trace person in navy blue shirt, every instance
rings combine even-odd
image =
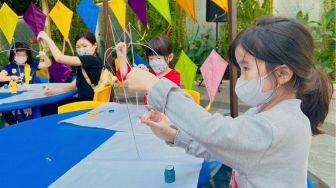
[[[51,64],[50,60],[43,51],[40,51],[38,56],[42,60],[41,62],[33,60],[32,52],[27,44],[23,42],[16,42],[11,49],[9,55],[9,64],[5,65],[0,73],[0,81],[5,83],[13,80],[17,82],[25,82],[24,65],[29,63],[30,67],[30,74],[31,78],[30,83],[36,83],[36,71],[39,69],[48,68]],[[4,119],[10,124],[14,124],[16,121],[11,111],[2,112]]]
[[[30,74],[32,78],[30,82],[31,83],[35,83],[36,81],[36,74],[35,74],[38,69],[48,68],[51,64],[50,60],[43,51],[40,51],[38,57],[43,60],[43,62],[35,61],[34,62],[33,57],[31,51],[29,47],[26,43],[22,42],[16,42],[13,46],[10,51],[9,60],[9,64],[5,65],[0,73],[0,81],[3,82],[8,82],[11,80],[13,80],[17,82],[25,82],[24,67],[25,64],[29,64],[31,69]]]

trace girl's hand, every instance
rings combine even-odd
[[[44,95],[50,96],[56,94],[55,90],[51,88],[48,87],[46,88],[42,91]]]
[[[21,82],[22,80],[22,78],[14,75],[13,76],[9,76],[10,78],[10,80],[14,80],[16,82]]]
[[[144,64],[140,64],[136,67],[140,67],[139,68],[145,71],[149,71],[149,70]]]
[[[43,31],[39,32],[39,33],[37,37],[38,40],[43,40],[41,41],[47,42],[51,39],[50,38],[44,31]]]
[[[166,116],[162,113],[157,111],[152,111],[138,117],[141,121],[141,123],[143,123],[150,127],[150,128],[155,135],[159,138],[169,142],[174,142],[175,136],[176,138],[177,131],[176,129],[172,127],[168,124]]]
[[[35,56],[38,57],[43,60],[45,60],[47,57],[44,51],[39,51],[39,55]]]
[[[123,55],[126,56],[126,44],[123,42],[119,42],[116,46],[116,51],[118,55],[119,57],[119,55]]]
[[[159,78],[149,72],[143,70],[137,67],[136,67],[132,69],[130,73],[127,74],[126,80],[124,83],[128,88],[129,91],[142,92],[149,92],[152,87],[159,81]]]

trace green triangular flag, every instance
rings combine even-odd
[[[169,1],[167,0],[148,0],[149,3],[152,4],[153,7],[167,20],[170,25],[171,25],[171,17],[169,5]]]
[[[197,70],[197,65],[193,63],[183,50],[182,50],[180,54],[179,58],[176,65],[175,65],[174,69],[180,72],[181,76],[181,79],[182,83],[186,89],[192,89],[194,85],[194,82]]]

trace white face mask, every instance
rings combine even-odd
[[[14,59],[15,62],[20,65],[24,65],[27,60],[27,56],[15,56]]]
[[[163,70],[164,72],[167,66],[167,63],[162,59],[155,59],[157,60],[153,60],[149,61],[150,66],[156,74],[159,74],[163,72]]]
[[[94,54],[93,50],[88,47],[84,48],[80,48],[76,49],[76,51],[79,56],[88,55],[93,55]]]
[[[251,106],[258,106],[264,104],[268,102],[272,99],[273,90],[270,90],[266,92],[263,92],[262,90],[264,83],[266,77],[270,75],[270,73],[262,77],[259,77],[255,79],[249,80],[244,80],[240,78],[238,78],[235,88],[236,93],[239,99],[243,101],[245,103]]]

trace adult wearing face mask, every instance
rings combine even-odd
[[[68,85],[64,87],[56,88],[46,88],[44,92],[47,95],[52,95],[68,91],[77,88],[78,90],[78,100],[92,100],[94,95],[93,86],[97,85],[99,80],[102,69],[102,63],[100,59],[97,54],[97,44],[96,39],[93,33],[89,32],[80,33],[75,37],[76,49],[78,56],[72,56],[64,55],[58,48],[49,36],[44,32],[39,32],[38,39],[43,41],[49,48],[52,54],[56,61],[68,65],[77,67],[77,78],[73,82]]]
[[[9,64],[4,66],[3,70],[0,73],[0,82],[7,83],[12,80],[20,83],[25,81],[27,75],[24,74],[24,65],[26,64],[30,65],[30,75],[31,79],[29,83],[37,83],[36,76],[36,71],[39,69],[48,68],[51,64],[50,60],[43,51],[40,51],[37,57],[39,57],[42,61],[41,62],[33,60],[32,52],[27,44],[23,42],[16,42],[11,49],[9,55]],[[4,118],[10,125],[15,123],[16,121],[11,111],[1,112]]]
[[[38,34],[38,40],[42,40],[49,48],[53,56],[56,61],[67,65],[77,67],[77,71],[76,80],[63,87],[55,88],[47,88],[43,91],[45,95],[54,95],[60,93],[66,92],[70,90],[77,89],[78,93],[78,97],[71,99],[66,102],[82,101],[87,100],[93,100],[94,94],[93,87],[97,85],[99,81],[101,72],[103,67],[102,62],[97,53],[97,44],[96,39],[94,34],[90,32],[84,32],[79,34],[75,37],[76,49],[78,56],[71,56],[65,55],[58,49],[53,40],[43,31]],[[52,114],[57,112],[57,107],[65,103],[65,101],[55,104],[49,105],[42,109],[42,115]]]
[[[178,86],[180,86],[180,73],[169,67],[174,57],[172,44],[168,38],[164,36],[156,36],[150,40],[148,44],[151,48],[146,48],[146,54],[148,58],[150,66],[150,70],[144,65],[141,64],[137,66],[143,70],[148,71],[155,75],[159,78],[165,78],[176,84]],[[126,43],[120,43],[116,45],[117,50],[117,54],[120,67],[121,76],[117,74],[117,78],[121,79],[121,77],[125,78],[126,74],[131,70],[129,65],[126,62]],[[147,96],[145,93],[144,98],[144,104],[147,104]]]

